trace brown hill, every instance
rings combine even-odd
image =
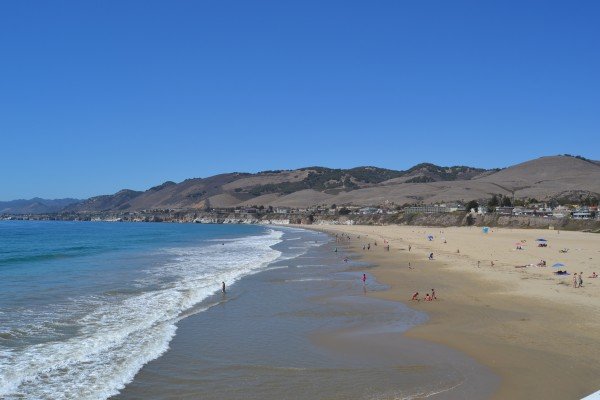
[[[600,197],[600,166],[596,162],[570,156],[552,156],[532,160],[501,170],[487,170],[463,166],[442,167],[431,164],[420,164],[406,171],[397,171],[373,167],[360,167],[346,170],[314,167],[282,171],[267,171],[255,174],[239,173],[222,174],[206,178],[189,179],[180,183],[167,182],[143,192],[124,190],[112,195],[94,197],[80,203],[69,206],[65,210],[79,212],[112,210],[133,211],[156,209],[174,209],[183,210],[257,205],[293,207],[301,208],[319,204],[330,204],[377,205],[388,201],[397,204],[479,200],[488,199],[494,194],[542,200],[588,196]]]

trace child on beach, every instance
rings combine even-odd
[[[412,301],[417,301],[421,300],[419,298],[419,292],[415,292],[412,297],[411,300]]]
[[[429,294],[430,293],[427,293],[424,300],[426,301],[430,301],[432,300]]]

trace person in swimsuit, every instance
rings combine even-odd
[[[222,282],[222,293],[225,294],[226,292],[226,286],[225,282]]]
[[[366,280],[367,280],[366,274],[363,274],[362,278],[363,284],[364,285],[366,284]]]

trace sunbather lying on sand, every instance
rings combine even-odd
[[[598,276],[594,271],[591,276],[588,277],[590,278],[597,278]]]

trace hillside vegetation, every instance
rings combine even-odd
[[[122,190],[114,194],[98,196],[64,206],[63,211],[80,212],[115,211],[133,211],[159,209],[186,210],[204,210],[212,208],[230,208],[244,206],[262,206],[303,208],[315,205],[363,205],[432,203],[489,199],[494,195],[516,199],[536,199],[540,200],[600,197],[600,166],[597,161],[566,155],[540,158],[502,169],[489,170],[465,166],[444,167],[429,163],[422,163],[403,171],[368,166],[349,169],[336,169],[321,167],[310,167],[293,170],[275,170],[256,173],[236,173],[222,174],[204,178],[192,178],[179,183],[169,181],[144,191]]]

